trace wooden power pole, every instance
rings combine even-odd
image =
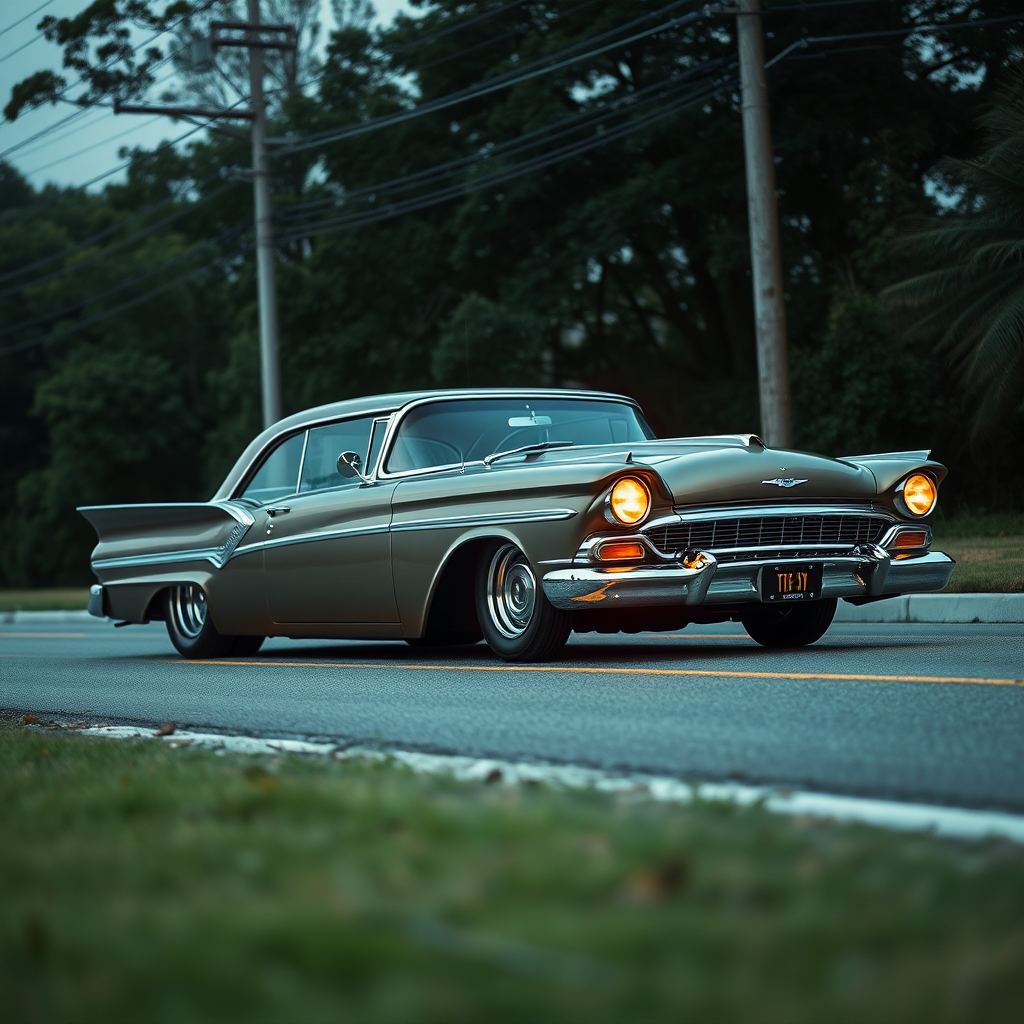
[[[764,441],[770,446],[788,447],[792,444],[790,398],[784,288],[770,123],[764,63],[763,31],[759,0],[737,0],[737,31],[740,68],[749,230],[753,283],[761,422]]]
[[[266,144],[266,115],[263,88],[264,66],[263,49],[294,50],[296,43],[294,27],[287,25],[261,24],[259,0],[247,0],[248,22],[211,22],[211,39],[203,40],[204,60],[211,60],[217,49],[225,47],[245,48],[249,51],[250,101],[248,110],[227,109],[216,111],[187,107],[127,105],[114,100],[114,113],[157,113],[177,117],[216,119],[231,118],[251,120],[252,178],[254,187],[263,423],[267,427],[281,418],[281,398],[277,310],[269,161]]]

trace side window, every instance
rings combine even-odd
[[[337,470],[337,459],[343,452],[352,451],[358,453],[366,466],[373,419],[368,417],[331,424],[311,429],[302,466],[299,492],[305,492],[360,484],[357,478],[344,478]]]
[[[296,492],[299,470],[306,433],[301,432],[287,439],[279,445],[266,458],[244,492],[241,496],[262,504],[268,503]]]

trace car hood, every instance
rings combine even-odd
[[[867,467],[848,461],[802,452],[761,447],[758,443],[747,444],[739,438],[652,441],[632,444],[628,456],[634,463],[654,469],[670,490],[674,505],[701,505],[711,503],[789,503],[813,500],[868,502],[877,495],[876,479]],[[587,458],[582,449],[577,448],[545,453],[544,462]]]

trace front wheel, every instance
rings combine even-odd
[[[757,642],[763,646],[774,648],[794,648],[809,645],[822,637],[832,622],[837,606],[837,599],[822,599],[816,601],[784,607],[757,605],[743,615],[741,622],[748,634]]]
[[[509,661],[541,661],[550,659],[567,641],[571,628],[569,613],[555,608],[546,598],[525,555],[514,543],[502,542],[491,547],[480,560],[477,570],[476,587],[476,602],[478,619],[487,644],[500,657]]]
[[[222,635],[217,631],[209,614],[205,592],[196,584],[184,584],[169,589],[166,596],[165,615],[167,630],[172,643],[179,653],[190,659],[206,659],[255,654],[263,642],[263,637]]]

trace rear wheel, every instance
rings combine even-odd
[[[569,613],[555,608],[546,598],[525,555],[514,543],[502,542],[491,546],[478,563],[476,585],[477,616],[486,642],[499,657],[511,661],[541,661],[550,659],[567,641],[571,628]]]
[[[168,634],[174,646],[184,657],[192,659],[206,659],[224,657],[231,655],[242,656],[256,653],[263,641],[263,637],[222,635],[217,631],[209,614],[205,592],[197,584],[185,584],[170,588],[166,595],[165,617]]]
[[[781,607],[762,605],[753,606],[741,619],[742,624],[749,635],[762,646],[774,648],[794,648],[809,645],[822,637],[832,622],[837,606],[837,599],[822,599],[804,604]]]

